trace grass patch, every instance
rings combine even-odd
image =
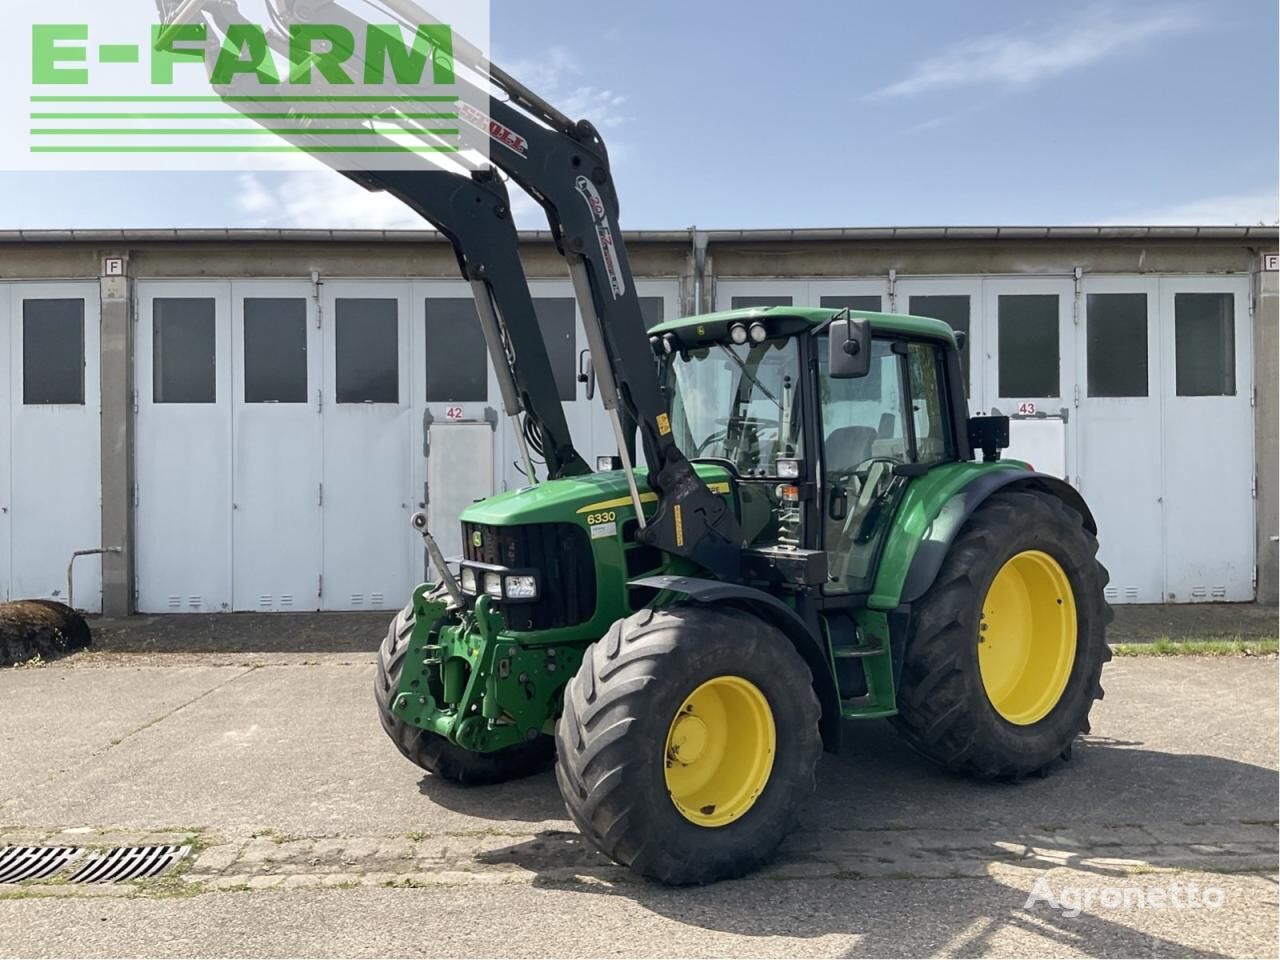
[[[1161,637],[1149,643],[1122,643],[1112,645],[1112,652],[1119,657],[1214,656],[1249,656],[1276,655],[1280,646],[1280,641],[1272,638],[1266,639],[1240,637],[1210,640],[1173,640],[1168,637]]]

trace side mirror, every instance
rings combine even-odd
[[[954,330],[953,333],[957,347],[959,350],[963,351],[967,343],[967,332],[963,330]]]
[[[871,332],[869,322],[864,318],[846,317],[832,322],[828,327],[829,343],[829,376],[833,379],[851,379],[864,377],[869,374],[871,361]]]

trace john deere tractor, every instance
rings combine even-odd
[[[813,787],[820,753],[838,749],[844,721],[889,717],[916,751],[951,770],[984,778],[1018,779],[1067,758],[1100,690],[1108,615],[1094,519],[1079,493],[1062,480],[999,456],[1008,443],[1008,419],[968,416],[956,332],[933,318],[827,309],[755,308],[682,318],[645,330],[618,218],[618,201],[605,144],[589,122],[573,121],[454,36],[452,55],[460,69],[499,89],[486,114],[463,113],[463,144],[493,145],[488,164],[465,175],[441,169],[342,171],[370,189],[390,192],[424,216],[451,241],[475,302],[507,411],[522,442],[528,485],[477,502],[462,513],[463,557],[443,558],[422,514],[414,517],[439,579],[418,587],[382,642],[374,690],[382,724],[402,755],[439,777],[475,786],[554,769],[566,807],[585,837],[616,861],[663,883],[702,883],[744,874],[771,858]],[[617,453],[590,467],[573,447],[520,260],[505,179],[499,170],[542,204],[574,285],[599,393],[616,432]],[[368,25],[330,0],[276,0],[276,24],[323,21],[360,35]],[[234,2],[186,0],[181,16],[202,16],[223,33],[238,20]],[[430,20],[406,0],[381,0],[388,16],[407,26]],[[287,137],[305,148],[316,136],[301,123]],[[272,47],[289,52],[288,37],[272,35]]]

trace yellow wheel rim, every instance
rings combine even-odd
[[[754,684],[738,676],[721,676],[703,683],[688,696],[671,722],[665,748],[665,784],[674,804],[686,819],[700,826],[712,828],[724,826],[743,816],[753,806],[769,779],[775,755],[776,729],[768,700]]]
[[[1042,719],[1055,707],[1065,689],[1073,666],[1077,643],[1077,617],[1071,585],[1061,565],[1046,552],[1031,550],[1015,554],[1000,568],[987,591],[983,604],[978,643],[978,661],[984,689],[991,704],[1006,721],[1018,725],[1030,725]]]

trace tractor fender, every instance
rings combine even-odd
[[[1048,474],[1015,470],[992,470],[976,477],[947,501],[937,515],[915,553],[903,582],[900,603],[907,604],[919,599],[932,585],[955,538],[973,512],[992,494],[1003,489],[1034,489],[1054,496],[1081,515],[1084,525],[1093,535],[1097,533],[1096,521],[1080,493],[1066,481]]]
[[[629,581],[629,585],[682,594],[699,603],[728,603],[746,609],[781,630],[791,641],[808,666],[813,676],[813,686],[821,707],[820,732],[827,752],[836,752],[839,745],[841,711],[833,668],[823,640],[793,609],[771,594],[753,587],[710,579],[680,576],[659,575]]]

